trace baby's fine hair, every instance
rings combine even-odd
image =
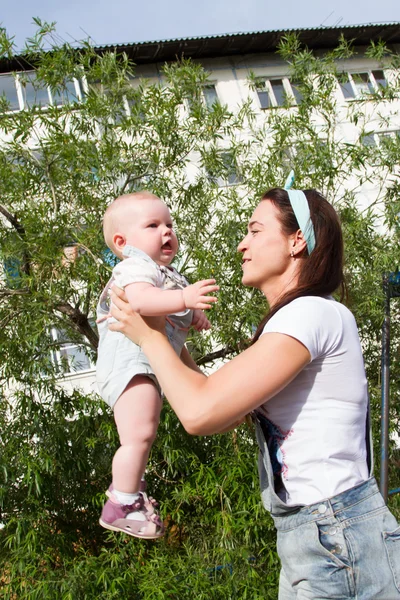
[[[123,232],[125,223],[127,223],[128,214],[132,207],[137,201],[144,200],[160,200],[157,196],[145,190],[137,192],[121,195],[114,200],[106,209],[103,219],[103,233],[105,241],[107,245],[113,253],[118,255],[114,246],[113,239],[114,233],[119,230],[119,231]]]

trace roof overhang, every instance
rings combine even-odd
[[[324,27],[303,29],[277,30],[207,36],[156,41],[150,41],[121,44],[109,44],[95,47],[96,52],[100,54],[110,51],[124,52],[138,65],[172,61],[182,57],[196,59],[214,58],[250,54],[258,54],[275,52],[281,39],[290,32],[296,32],[301,42],[313,50],[326,50],[336,46],[341,35],[348,41],[352,40],[356,46],[367,46],[372,41],[381,40],[390,46],[394,44],[400,44],[400,23],[382,23],[350,26]],[[30,68],[23,59],[23,55],[12,59],[4,59],[0,61],[0,72]]]

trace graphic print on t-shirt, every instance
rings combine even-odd
[[[262,419],[263,429],[269,452],[274,476],[279,475],[286,479],[287,479],[288,468],[285,462],[285,454],[281,447],[285,440],[293,433],[292,429],[285,431],[283,430],[269,419],[263,415]]]

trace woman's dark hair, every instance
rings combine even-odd
[[[300,266],[298,283],[297,287],[282,295],[260,323],[254,336],[253,343],[259,338],[265,325],[272,316],[281,308],[297,298],[305,296],[324,296],[329,295],[339,289],[341,301],[347,297],[347,293],[343,273],[343,240],[341,226],[337,213],[329,202],[317,190],[304,190],[309,206],[312,224],[314,228],[316,243],[314,250],[309,256],[307,249],[299,256]],[[278,218],[281,224],[282,232],[288,236],[294,233],[300,228],[290,203],[287,191],[279,188],[273,188],[263,195],[262,200],[271,201],[278,211]]]

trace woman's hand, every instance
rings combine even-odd
[[[111,310],[111,316],[118,320],[109,324],[109,330],[114,331],[121,332],[138,345],[141,346],[147,337],[153,335],[156,331],[165,334],[165,317],[142,317],[132,309],[123,290],[116,286],[112,286],[110,293],[112,303]]]

